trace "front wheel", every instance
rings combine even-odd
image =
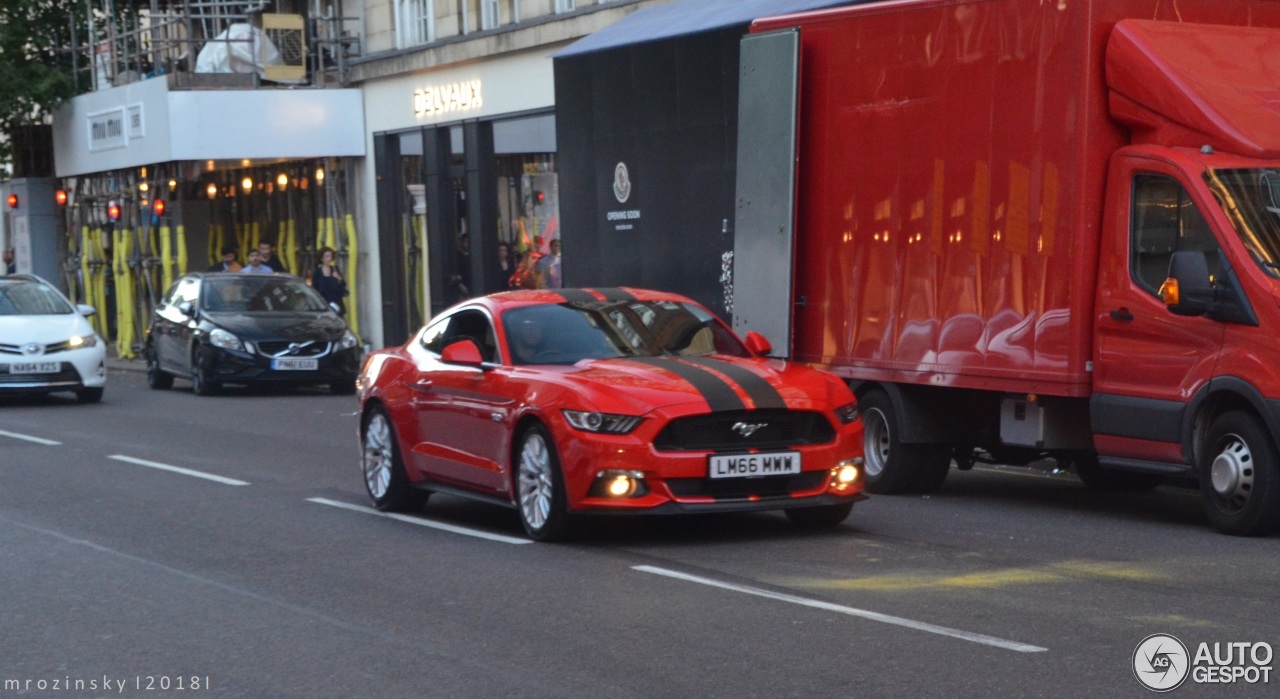
[[[1255,536],[1271,534],[1280,529],[1280,459],[1268,432],[1256,417],[1245,411],[1232,411],[1215,420],[1207,433],[1204,450],[1199,466],[1199,476],[1202,505],[1211,523],[1221,532],[1232,535]]]
[[[408,511],[420,509],[427,501],[429,493],[412,487],[406,474],[394,428],[385,409],[376,405],[369,412],[363,429],[362,442],[362,468],[366,491],[375,507],[383,511]]]
[[[173,380],[173,376],[165,372],[160,368],[157,350],[154,345],[149,343],[144,352],[146,363],[146,377],[149,388],[156,390],[163,390],[168,389],[172,386]]]
[[[785,510],[785,515],[797,526],[810,529],[821,529],[832,528],[842,523],[852,511],[854,504],[849,502],[844,504],[790,509]]]
[[[522,523],[529,537],[537,541],[551,541],[563,538],[568,528],[569,515],[567,511],[565,489],[554,444],[546,428],[538,423],[526,429],[520,439],[515,453],[518,508]]]
[[[868,393],[859,400],[859,409],[863,419],[866,489],[877,494],[929,493],[939,489],[948,475],[951,461],[950,452],[945,446],[929,444],[910,444],[900,441],[896,409],[890,397],[881,390]]]
[[[200,396],[208,396],[216,394],[221,386],[210,378],[206,366],[205,351],[198,347],[193,354],[191,380],[193,393]]]

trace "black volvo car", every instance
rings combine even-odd
[[[337,313],[297,276],[219,272],[187,274],[173,285],[153,313],[144,345],[148,383],[152,389],[169,389],[175,376],[190,380],[195,394],[208,395],[226,384],[266,383],[327,384],[334,393],[353,394],[360,361],[360,342]]]

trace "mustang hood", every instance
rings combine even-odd
[[[817,409],[827,404],[828,388],[826,378],[811,370],[766,360],[716,356],[712,357],[647,357],[589,360],[577,365],[582,369],[567,376],[569,380],[581,385],[598,384],[608,388],[615,397],[620,391],[636,413],[682,404],[704,405],[712,412],[770,409]]]
[[[256,313],[205,313],[209,321],[241,338],[253,341],[275,339],[294,341],[318,340],[323,341],[337,341],[347,326],[335,313],[292,313],[260,312]]]

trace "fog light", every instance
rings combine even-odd
[[[644,481],[644,474],[638,471],[622,470],[606,470],[598,473],[590,494],[594,497],[604,497],[622,499],[642,496],[648,494],[648,488]]]
[[[609,494],[615,497],[625,497],[633,493],[635,489],[635,484],[634,480],[624,475],[618,475],[610,483],[608,487]]]
[[[860,468],[864,462],[861,456],[851,460],[842,460],[832,471],[832,485],[838,488],[845,488],[857,481],[861,474]]]

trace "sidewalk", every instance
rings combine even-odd
[[[113,344],[108,343],[106,363],[109,372],[120,371],[128,371],[141,373],[145,373],[146,369],[146,362],[140,357],[133,359],[126,359],[116,356],[115,348]]]

